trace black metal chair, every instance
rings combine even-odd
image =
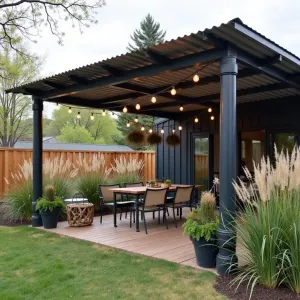
[[[166,196],[168,189],[169,188],[164,188],[162,189],[147,189],[144,195],[144,199],[143,203],[136,209],[139,209],[143,217],[144,225],[146,234],[148,234],[147,227],[146,218],[145,214],[148,212],[152,212],[158,211],[159,215],[158,219],[158,223],[160,223],[160,211],[163,211],[163,215],[166,225],[167,230],[168,226],[166,214]],[[130,211],[130,225],[131,227],[131,223],[132,211]]]
[[[105,207],[107,207],[114,211],[114,194],[111,190],[111,189],[116,188],[120,188],[120,184],[104,185],[100,185],[99,183],[98,187],[100,200],[100,223],[102,223],[103,209]],[[122,195],[118,194],[117,196],[116,194],[116,208],[129,208],[130,212],[133,209],[135,201],[123,201]],[[121,216],[120,214],[120,218],[121,220]]]
[[[190,185],[192,186],[177,187],[174,196],[174,200],[166,202],[166,207],[168,207],[172,208],[173,212],[173,216],[175,224],[176,229],[177,227],[177,223],[175,215],[175,208],[180,210],[180,220],[182,216],[182,208],[184,207],[188,207],[192,210],[193,205],[193,201],[194,185]]]
[[[144,185],[144,183],[142,182],[136,182],[134,183],[123,183],[123,184],[125,188],[132,187],[143,187]],[[127,201],[131,200],[130,199],[130,197],[128,194],[127,196]],[[143,199],[141,198],[140,197],[139,202],[142,203]],[[134,222],[135,224],[135,214],[133,220]],[[127,210],[126,213],[125,218],[127,218]]]

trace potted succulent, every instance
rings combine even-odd
[[[156,181],[154,180],[150,180],[149,183],[150,187],[154,188],[155,187]]]
[[[36,210],[39,210],[43,223],[45,229],[57,228],[58,217],[60,213],[65,207],[65,205],[63,201],[60,197],[55,196],[54,187],[55,186],[49,185],[45,187],[45,189],[44,196],[37,201]]]
[[[172,184],[172,181],[170,179],[166,179],[168,180],[165,180],[165,182],[168,186],[169,188]]]
[[[217,240],[217,235],[219,222],[219,218],[216,214],[216,200],[214,194],[208,191],[202,193],[201,200],[201,205],[193,211],[190,214],[183,225],[185,235],[190,236],[191,241],[193,242],[196,256],[197,264],[202,267],[209,268],[215,267],[216,257],[218,253]]]

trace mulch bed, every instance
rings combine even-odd
[[[247,283],[242,283],[236,291],[236,285],[231,287],[231,282],[234,277],[231,275],[229,276],[218,276],[217,281],[215,287],[218,292],[226,296],[230,299],[235,300],[249,300],[250,292],[249,288],[247,293]],[[295,299],[299,300],[300,298],[298,295],[289,289],[284,287],[280,287],[275,289],[268,288],[260,285],[256,285],[253,292],[251,300],[286,300]]]

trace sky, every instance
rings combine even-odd
[[[135,0],[106,0],[106,6],[99,9],[97,14],[98,24],[85,29],[82,35],[77,28],[72,28],[71,24],[63,22],[61,25],[65,35],[63,46],[58,45],[57,40],[46,28],[42,31],[42,35],[37,44],[30,44],[32,51],[46,58],[41,73],[41,77],[45,77],[118,55],[127,52],[126,47],[134,30],[138,28],[143,18],[149,13],[160,23],[162,29],[167,31],[166,40],[174,39],[178,37],[202,30],[225,23],[234,18],[239,17],[246,24],[300,57],[300,0],[294,0],[212,0]],[[45,104],[45,114],[50,118],[55,105],[50,104]]]

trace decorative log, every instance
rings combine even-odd
[[[71,204],[67,205],[67,219],[70,227],[79,227],[88,226],[92,224],[93,223],[94,211],[94,205],[91,203],[87,203],[83,204]]]

